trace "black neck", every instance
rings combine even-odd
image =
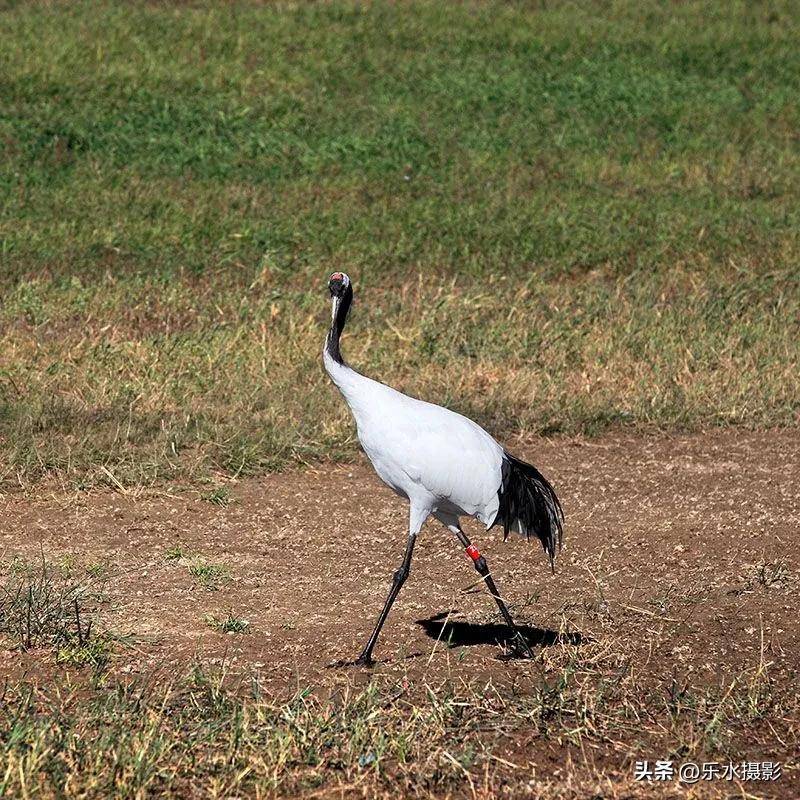
[[[352,301],[353,294],[351,285],[347,285],[344,290],[343,294],[334,300],[334,317],[326,341],[326,350],[333,360],[340,364],[344,363],[340,350],[340,337],[345,325],[347,317]]]

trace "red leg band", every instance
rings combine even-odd
[[[474,545],[470,544],[466,549],[466,554],[474,561],[472,562],[476,562],[481,556],[478,550]]]

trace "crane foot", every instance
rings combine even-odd
[[[524,658],[532,659],[534,658],[534,654],[530,646],[524,636],[519,631],[515,631],[515,638],[513,644],[513,651],[516,656]]]
[[[365,658],[361,656],[355,660],[339,660],[328,664],[328,668],[346,668],[350,667],[367,668],[373,668],[377,663],[370,657]]]

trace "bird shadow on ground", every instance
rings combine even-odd
[[[416,621],[429,637],[440,641],[450,647],[503,644],[513,639],[508,625],[495,623],[474,623],[451,619],[457,613],[457,609],[447,612],[442,612],[429,618]],[[550,629],[544,629],[526,625],[517,625],[518,628],[530,646],[550,646],[561,643],[577,645],[583,643],[584,639],[578,632],[560,633]]]

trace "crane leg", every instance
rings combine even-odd
[[[391,587],[383,608],[375,627],[365,647],[355,663],[359,666],[368,666],[373,665],[372,652],[386,619],[395,600],[408,576],[417,533],[409,534],[404,558],[400,567],[394,572]]]
[[[371,636],[355,664],[359,666],[369,666],[373,664],[372,651],[374,647],[391,608],[402,586],[409,575],[412,556],[416,537],[430,513],[430,507],[412,502],[410,507],[409,526],[409,533],[404,558],[402,564],[394,573],[389,594]]]
[[[513,620],[502,598],[490,572],[486,560],[471,543],[469,539],[461,528],[457,517],[436,514],[437,518],[457,537],[463,546],[496,602],[501,613],[506,623],[514,635],[515,645],[518,652],[527,657],[532,658],[533,653],[527,641]]]

